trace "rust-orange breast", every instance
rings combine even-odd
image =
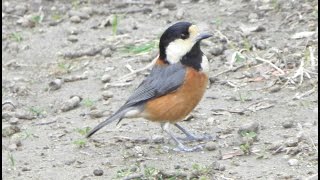
[[[175,91],[163,96],[154,99],[147,102],[143,114],[144,117],[152,121],[163,122],[172,122],[172,123],[183,120],[196,106],[199,102],[203,96],[207,86],[208,78],[206,74],[197,71],[192,68],[188,67],[186,74],[185,81],[182,86]]]

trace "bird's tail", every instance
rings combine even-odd
[[[89,138],[91,136],[99,130],[105,126],[109,124],[118,119],[119,119],[123,118],[124,114],[128,111],[124,110],[120,110],[114,114],[110,117],[96,126],[96,127],[91,130],[90,131],[86,136],[86,138]]]

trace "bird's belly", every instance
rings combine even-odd
[[[152,121],[163,122],[170,122],[174,123],[183,120],[197,105],[203,96],[207,86],[208,78],[206,74],[195,70],[191,68],[188,68],[186,76],[185,81],[182,86],[175,91],[166,95],[150,100],[145,104],[145,108],[143,113],[143,117]]]

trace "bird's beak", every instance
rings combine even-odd
[[[195,40],[197,42],[210,37],[212,36],[212,34],[206,33],[202,33],[198,34],[198,35]]]

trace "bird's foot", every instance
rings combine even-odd
[[[208,134],[202,136],[190,135],[189,135],[183,138],[179,138],[179,140],[190,142],[191,141],[209,141],[216,140],[216,137],[214,137],[210,135],[206,135]]]
[[[179,144],[176,148],[172,149],[177,152],[197,152],[203,150],[203,146],[199,145],[194,147],[187,147],[182,144]]]

